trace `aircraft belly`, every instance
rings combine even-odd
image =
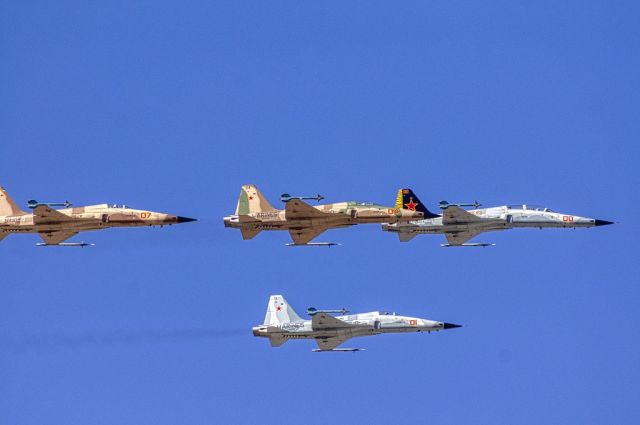
[[[404,325],[405,326],[399,327],[383,327],[378,331],[381,333],[405,333],[422,332],[426,332],[430,330],[418,327],[412,327]],[[436,331],[435,329],[432,331]]]
[[[380,224],[389,223],[394,223],[398,221],[396,217],[392,217],[387,215],[383,216],[377,216],[367,217],[359,216],[355,219],[358,224],[367,224],[376,223]]]

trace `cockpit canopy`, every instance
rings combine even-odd
[[[130,208],[126,205],[122,204],[114,204],[110,205],[110,208],[129,209]]]
[[[392,312],[383,311],[379,312],[379,315],[391,316],[395,316],[399,315],[395,312]]]
[[[553,212],[552,210],[543,206],[537,205],[519,204],[517,205],[510,205],[506,207],[509,209],[519,209],[536,211],[549,212]]]

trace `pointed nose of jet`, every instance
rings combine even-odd
[[[607,225],[614,224],[613,222],[604,220],[595,219],[594,224],[596,226],[602,226]]]
[[[185,217],[179,216],[177,216],[177,223],[183,223],[197,221],[197,219]]]
[[[462,327],[462,325],[455,324],[449,323],[444,322],[443,325],[443,329],[450,329]]]

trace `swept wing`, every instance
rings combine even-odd
[[[76,235],[79,232],[71,231],[56,231],[52,232],[40,232],[39,235],[43,239],[44,243],[50,245],[54,245],[59,244],[72,237]]]
[[[331,215],[330,213],[326,213],[322,212],[310,205],[298,199],[293,200],[289,201],[285,204],[285,218],[289,220],[290,219],[297,219],[320,218],[324,218]]]
[[[35,224],[47,224],[66,223],[76,221],[75,219],[45,205],[38,205],[33,211]]]
[[[334,349],[343,343],[347,341],[351,337],[344,335],[339,335],[335,337],[325,338],[316,338],[316,343],[317,341],[318,347],[322,350],[330,350]]]
[[[482,221],[482,218],[476,216],[456,206],[449,206],[444,210],[443,215],[443,219],[442,221],[444,225],[450,224],[471,223]]]
[[[328,227],[306,227],[308,228],[294,229],[290,229],[289,232],[292,239],[295,244],[303,245],[308,243],[316,237],[328,229]]]

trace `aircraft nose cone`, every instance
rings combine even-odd
[[[604,220],[595,219],[595,226],[600,226],[614,224],[613,222]]]
[[[185,217],[179,216],[177,216],[177,223],[183,223],[197,221],[197,219]]]
[[[445,323],[447,322],[443,323],[443,329],[450,329],[462,327],[462,325],[453,324],[451,323]]]

